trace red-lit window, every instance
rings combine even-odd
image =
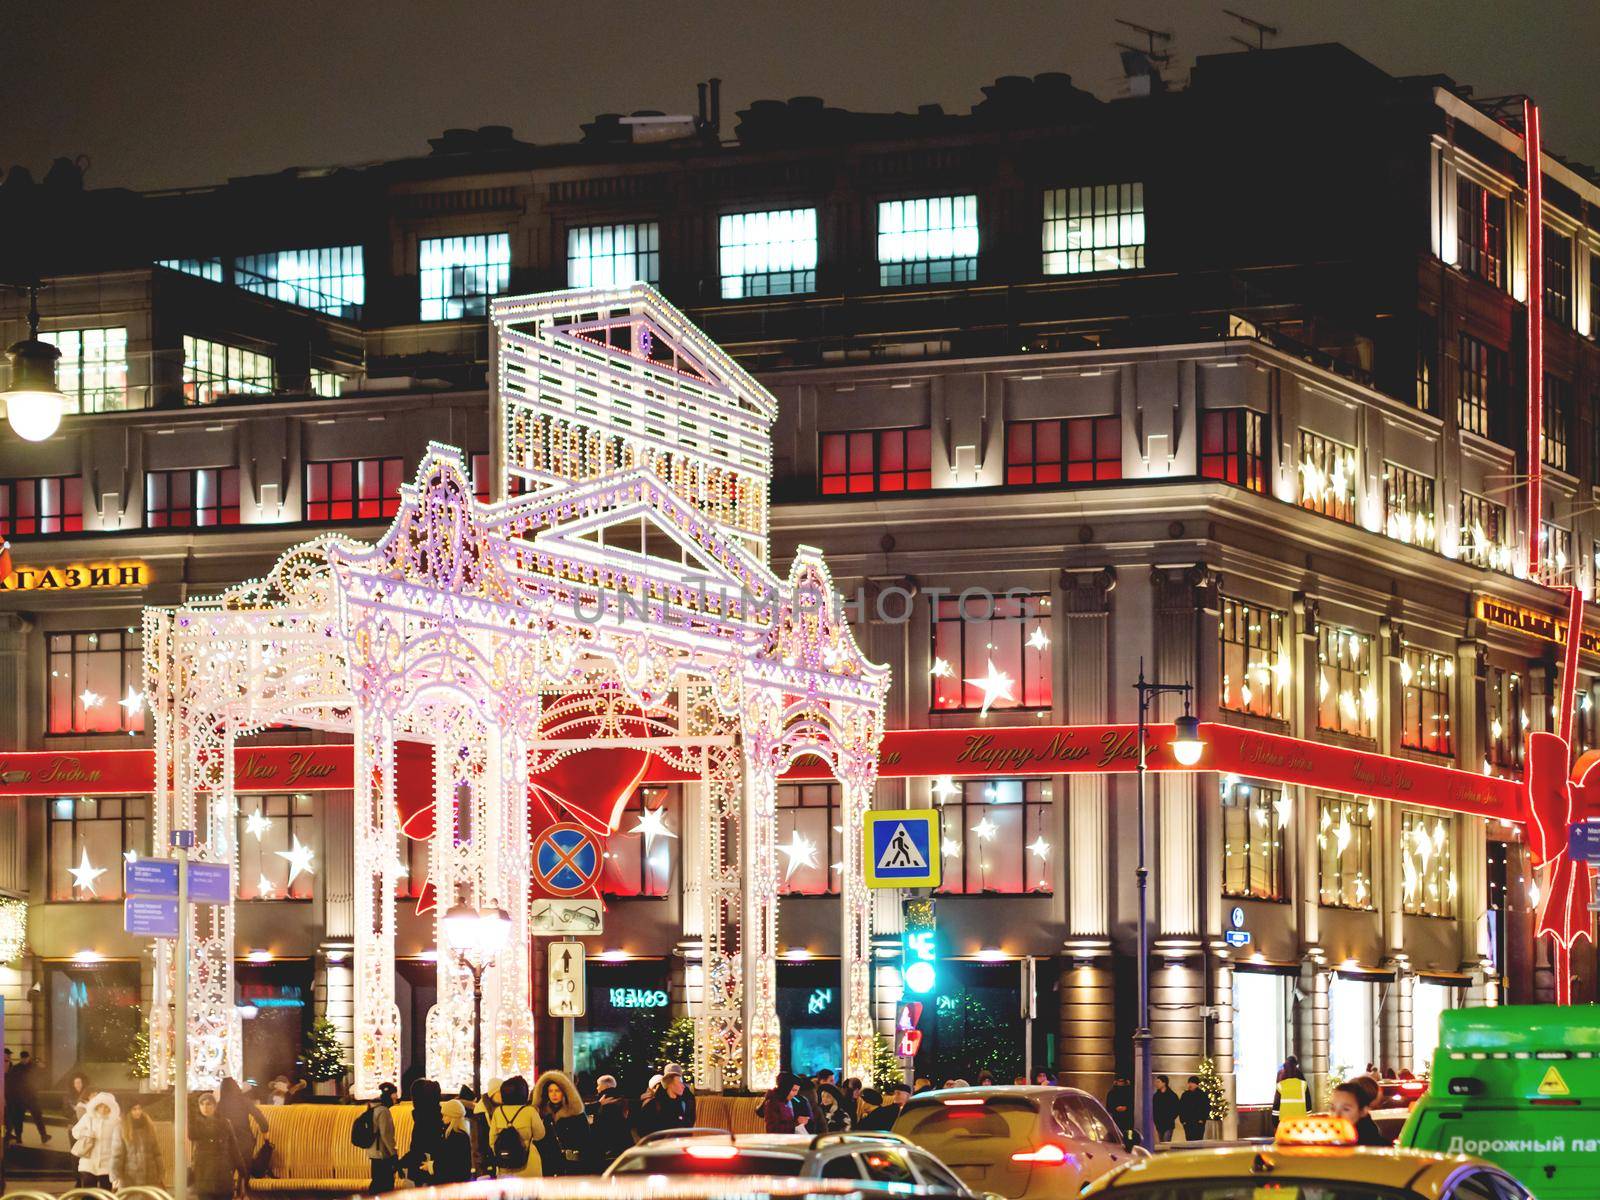
[[[777,790],[776,805],[779,878],[778,890],[781,895],[826,895],[839,893],[840,875],[832,866],[843,858],[839,784],[815,783],[780,785]]]
[[[940,894],[1050,894],[1058,851],[1051,836],[1051,783],[1047,780],[994,779],[958,781],[951,794],[938,798],[941,816],[941,843],[945,850]]]
[[[623,810],[615,833],[608,839],[600,885],[603,894],[618,897],[665,897],[669,895],[682,837],[681,812],[675,788],[664,786],[644,786],[635,790]]]
[[[51,633],[47,637],[47,733],[60,734],[140,732],[144,729],[143,676],[140,635],[132,628]]]
[[[401,839],[402,844],[400,853],[399,872],[396,884],[396,896],[405,898],[414,899],[421,897],[429,878],[430,850],[431,844],[429,839],[418,839],[403,835]]]
[[[305,467],[304,519],[308,521],[330,521],[375,519],[392,516],[398,511],[403,462],[400,457],[310,462]]]
[[[1122,478],[1122,464],[1120,420],[1114,416],[1010,423],[1007,428],[1007,484],[1019,485],[1116,480]]]
[[[1033,709],[1049,707],[1052,701],[1052,672],[1050,598],[1046,595],[1009,595],[992,597],[986,594],[935,600],[932,647],[933,711],[979,711],[987,709]]]
[[[475,496],[480,503],[489,503],[491,496],[491,475],[490,456],[488,452],[476,452],[470,455],[470,473]]]
[[[931,487],[931,430],[926,427],[822,434],[821,442],[821,471],[822,493],[826,495],[925,490]]]
[[[1202,419],[1200,470],[1202,477],[1226,481],[1262,494],[1266,492],[1266,468],[1262,430],[1262,415],[1254,410],[1234,408],[1204,412]]]
[[[102,901],[123,899],[123,860],[128,851],[140,856],[146,853],[146,814],[148,799],[142,796],[114,797],[61,796],[51,799],[48,806],[49,895],[52,901]]]
[[[180,528],[236,525],[240,524],[240,476],[238,467],[224,467],[149,472],[146,477],[146,528]]]
[[[7,538],[35,534],[74,532],[82,531],[82,481],[79,476],[0,480],[0,533]]]
[[[304,867],[315,860],[304,854],[309,847],[313,853],[321,847],[315,827],[313,799],[310,793],[241,795],[237,796],[237,839],[239,866],[236,891],[239,900],[310,900],[313,895],[313,873]]]

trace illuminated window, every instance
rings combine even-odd
[[[784,895],[836,895],[840,889],[840,873],[832,867],[843,859],[839,785],[835,783],[780,784],[777,794],[778,891]]]
[[[1045,190],[1044,195],[1043,274],[1051,275],[1133,270],[1145,267],[1145,214],[1142,182]]]
[[[1545,228],[1543,232],[1543,300],[1545,317],[1569,328],[1572,323],[1572,239]]]
[[[1591,254],[1589,258],[1589,337],[1600,340],[1600,254]]]
[[[1234,1043],[1235,1100],[1239,1105],[1266,1108],[1272,1104],[1277,1090],[1278,1073],[1290,1048],[1287,1035],[1291,1025],[1290,979],[1283,975],[1266,971],[1250,970],[1243,963],[1235,965],[1232,975],[1233,1029],[1249,1031],[1249,1035],[1238,1037]]]
[[[658,283],[660,277],[659,224],[654,221],[573,228],[568,230],[568,286],[572,288],[626,286],[637,282]]]
[[[1373,640],[1370,635],[1322,624],[1318,629],[1318,728],[1364,738],[1373,737],[1378,705],[1378,699],[1372,676]]]
[[[234,283],[246,291],[298,306],[340,317],[359,318],[365,299],[363,249],[360,244],[299,250],[287,250],[239,257],[234,260]]]
[[[41,331],[40,340],[54,345],[62,352],[57,368],[58,386],[68,399],[68,411],[91,414],[127,408],[127,329],[119,327],[85,329]]]
[[[1498,437],[1506,406],[1508,385],[1508,361],[1506,353],[1463,333],[1459,340],[1459,355],[1457,393],[1457,410],[1458,422],[1462,429],[1486,437]]]
[[[1541,522],[1539,533],[1539,559],[1542,579],[1552,583],[1571,581],[1563,579],[1573,565],[1572,555],[1573,547],[1571,530],[1560,527],[1547,522]]]
[[[1411,1069],[1418,1079],[1428,1078],[1433,1072],[1434,1057],[1439,1045],[1442,1013],[1460,1006],[1464,989],[1453,985],[1419,978],[1415,981],[1412,998],[1412,1023],[1413,1045]]]
[[[1007,423],[1006,484],[1036,484],[1116,480],[1122,478],[1121,421],[1114,416]]]
[[[1521,772],[1524,762],[1524,739],[1528,718],[1521,674],[1491,665],[1488,669],[1486,681],[1488,762],[1493,767],[1504,772]]]
[[[151,471],[146,474],[145,523],[146,528],[182,528],[236,525],[240,524],[240,473],[237,467]]]
[[[1430,549],[1434,548],[1436,536],[1435,481],[1431,478],[1387,461],[1384,466],[1384,520],[1386,534],[1393,539]]]
[[[608,839],[600,885],[602,894],[621,897],[667,897],[670,893],[673,874],[684,834],[676,788],[653,785],[637,788],[623,808],[616,833]]]
[[[1402,808],[1400,812],[1400,854],[1402,907],[1405,914],[1438,917],[1453,917],[1457,887],[1454,862],[1454,817],[1439,812]]]
[[[878,256],[881,286],[890,287],[907,285],[974,281],[976,273],[979,238],[976,195],[964,195],[879,202],[878,209]]]
[[[1301,430],[1299,437],[1300,507],[1353,524],[1356,519],[1356,492],[1357,460],[1355,448],[1306,430]]]
[[[1435,381],[1437,373],[1438,343],[1438,323],[1431,319],[1424,318],[1419,320],[1419,332],[1415,385],[1413,396],[1414,406],[1420,410],[1431,413],[1436,412]]]
[[[1050,631],[1050,598],[1046,595],[1008,595],[990,600],[986,594],[983,598],[969,597],[964,612],[961,599],[936,599],[933,616],[933,711],[970,711],[1049,708],[1052,696],[1052,661]]]
[[[310,372],[309,389],[313,395],[329,398],[341,396],[346,381],[345,377],[337,372],[315,369]]]
[[[1463,491],[1461,497],[1460,549],[1459,556],[1462,561],[1481,567],[1505,571],[1510,569],[1510,550],[1507,540],[1508,525],[1505,507],[1480,496]]]
[[[222,395],[268,393],[275,387],[274,363],[271,356],[228,345],[185,335],[183,339],[184,354],[183,383],[186,402],[192,405],[209,405]]]
[[[317,864],[314,857],[309,861],[313,871],[295,870],[291,859],[296,845],[314,852],[319,847],[312,795],[305,793],[287,794],[242,794],[237,796],[237,831],[238,859],[237,898],[241,900],[309,900],[313,897],[314,876]]]
[[[221,282],[223,278],[223,264],[219,258],[210,259],[177,259],[159,260],[156,265],[171,270],[190,275],[213,282]]]
[[[1202,416],[1200,471],[1201,477],[1226,481],[1261,494],[1267,493],[1266,462],[1262,415],[1254,410],[1242,408],[1205,411]]]
[[[1373,877],[1373,822],[1376,816],[1376,802],[1366,799],[1323,797],[1319,803],[1318,832],[1317,840],[1319,861],[1319,900],[1323,906],[1367,910],[1375,909]]]
[[[1408,646],[1403,651],[1401,670],[1403,697],[1401,741],[1405,748],[1445,755],[1453,754],[1453,735],[1451,726],[1452,696],[1454,681],[1454,659],[1450,656]]]
[[[53,734],[83,734],[141,732],[145,728],[144,684],[140,636],[133,628],[47,633],[47,732]]]
[[[430,839],[402,836],[401,867],[396,884],[396,896],[415,900],[420,897],[429,881]]]
[[[0,535],[6,538],[82,531],[82,479],[77,476],[0,480]]]
[[[146,849],[146,823],[147,799],[143,797],[61,797],[48,799],[49,891],[51,901],[119,900],[123,898],[123,868],[126,854],[143,855]]]
[[[818,255],[817,209],[803,209],[722,215],[719,221],[721,292],[724,299],[815,292]]]
[[[1221,684],[1220,708],[1275,719],[1284,718],[1284,691],[1290,673],[1288,659],[1283,648],[1284,613],[1226,597],[1221,602],[1220,622]]]
[[[485,316],[489,298],[506,290],[510,280],[510,247],[508,233],[419,240],[419,261],[420,318],[426,321]]]
[[[392,516],[398,511],[404,461],[398,457],[351,460],[316,461],[305,464],[304,520],[311,522],[379,519]]]
[[[1457,198],[1458,206],[1457,226],[1458,248],[1457,263],[1463,271],[1498,286],[1505,286],[1506,199],[1467,179],[1458,178]]]
[[[931,430],[927,427],[821,434],[821,490],[824,495],[925,490],[931,487]]]
[[[1281,789],[1232,776],[1222,776],[1221,791],[1224,852],[1222,894],[1227,897],[1272,900],[1285,900],[1286,867],[1283,833],[1290,816],[1289,802]]]
[[[1568,470],[1568,438],[1572,408],[1572,385],[1568,381],[1546,374],[1543,379],[1541,458],[1544,464],[1560,470]]]
[[[481,504],[490,502],[492,475],[489,452],[475,452],[470,455],[469,470],[473,484],[475,497]]]
[[[939,894],[1050,894],[1057,851],[1051,831],[1051,784],[1046,780],[997,779],[956,781],[954,794],[938,798],[941,813],[942,881]]]

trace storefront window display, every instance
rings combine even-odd
[[[591,959],[587,963],[586,1015],[574,1022],[574,1066],[579,1075],[590,1079],[605,1072],[616,1076],[624,1094],[637,1095],[643,1091],[652,1072],[658,1068],[659,1046],[672,1018],[669,964],[661,959],[644,959],[613,963]]]
[[[137,961],[47,962],[44,973],[44,988],[48,1003],[49,1039],[45,1055],[52,1087],[61,1086],[74,1070],[84,1070],[105,1087],[128,1081],[126,1067],[135,1036],[142,1025],[139,965]]]
[[[607,841],[601,887],[606,896],[666,898],[670,893],[681,833],[681,818],[676,787],[646,786],[636,789],[621,813],[616,831]]]
[[[293,1078],[313,1013],[313,966],[308,960],[298,959],[265,963],[242,962],[235,965],[235,987],[243,1037],[243,1070],[247,1083],[264,1083],[279,1075]]]
[[[1415,983],[1412,996],[1412,1014],[1413,1026],[1411,1071],[1420,1078],[1431,1075],[1434,1054],[1438,1047],[1440,1018],[1443,1012],[1460,1006],[1461,988],[1446,983],[1419,979]]]
[[[1287,1053],[1288,1011],[1288,979],[1281,974],[1257,971],[1236,970],[1233,975],[1234,1062],[1237,1102],[1241,1107],[1271,1105],[1276,1089],[1277,1074]]]
[[[800,962],[780,962],[777,966],[778,1015],[783,1029],[782,1063],[784,1069],[800,1074],[813,1075],[825,1066],[839,1072],[842,1066],[839,964],[837,960]]]
[[[1021,997],[1021,964],[1017,962],[981,962],[946,960],[939,965],[940,988],[925,1006],[920,1026],[926,1034],[915,1062],[916,1072],[938,1083],[955,1078],[975,1083],[980,1072],[988,1070],[998,1082],[1008,1083],[1023,1071],[1024,1023],[1018,1019]]]
[[[1328,1061],[1330,1074],[1337,1079],[1346,1079],[1365,1071],[1367,1064],[1375,1061],[1377,999],[1378,981],[1336,972],[1329,980],[1327,998],[1329,1040]]]

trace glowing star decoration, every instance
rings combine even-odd
[[[936,657],[928,673],[935,678],[947,678],[953,674],[953,670],[949,662],[940,657]]]
[[[79,866],[68,869],[68,874],[72,877],[74,889],[81,889],[92,895],[96,894],[95,889],[95,880],[101,875],[106,874],[106,869],[95,867],[90,863],[86,845],[82,850]]]
[[[666,826],[666,815],[664,808],[644,809],[633,828],[628,832],[643,835],[645,855],[650,856],[656,838],[674,838],[678,837]]]
[[[1040,834],[1027,848],[1042,860],[1046,859],[1050,852],[1051,844]]]
[[[277,856],[284,859],[289,864],[289,875],[285,886],[291,886],[299,874],[303,872],[309,875],[313,873],[312,863],[314,852],[300,842],[298,836],[293,836],[291,850],[275,852]]]
[[[117,703],[124,708],[130,717],[138,715],[144,707],[144,696],[130,685],[126,696]]]
[[[104,697],[90,689],[86,688],[78,697],[82,707],[86,710],[97,706],[103,702]]]
[[[258,898],[267,899],[271,899],[275,890],[275,885],[264,875],[258,876],[257,890]]]
[[[984,816],[977,825],[972,827],[972,831],[977,834],[982,841],[992,841],[998,833],[998,827],[988,816]]]
[[[964,679],[963,682],[979,689],[983,694],[980,715],[985,715],[996,699],[1014,703],[1013,682],[1008,675],[998,670],[990,659],[986,675],[982,677]]]
[[[1037,651],[1042,651],[1050,645],[1050,641],[1042,625],[1037,625],[1025,644]]]
[[[800,867],[816,868],[818,865],[816,844],[802,834],[798,829],[792,831],[788,844],[775,846],[776,852],[785,856],[787,861],[784,879],[786,884],[795,870]]]
[[[955,784],[950,776],[939,776],[934,779],[931,786],[932,794],[937,803],[943,804],[949,799],[960,795],[961,791],[960,786]]]
[[[272,823],[271,819],[266,817],[259,807],[247,817],[245,827],[246,833],[255,837],[259,842]]]
[[[135,863],[138,859],[138,854],[136,850],[131,849],[124,852],[123,859],[128,863]]]

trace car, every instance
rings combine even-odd
[[[736,1200],[836,1200],[962,1200],[964,1193],[907,1184],[892,1184],[858,1180],[738,1175],[688,1176],[671,1179],[638,1174],[606,1177],[510,1177],[392,1192],[391,1200]]]
[[[1082,1196],[1106,1200],[1262,1200],[1266,1197],[1300,1200],[1532,1200],[1530,1192],[1508,1174],[1486,1162],[1465,1156],[1358,1146],[1355,1128],[1344,1118],[1316,1115],[1283,1120],[1273,1145],[1239,1145],[1189,1151],[1176,1150],[1126,1163],[1085,1189]]]
[[[1076,1088],[1049,1086],[995,1086],[932,1090],[912,1097],[894,1123],[893,1132],[936,1156],[970,1188],[1014,1200],[1073,1195],[1084,1184],[1146,1152],[1125,1136],[1097,1098]]]
[[[605,1172],[606,1177],[657,1176],[757,1175],[832,1180],[855,1180],[932,1187],[946,1194],[968,1197],[975,1195],[962,1180],[931,1153],[889,1132],[839,1132],[816,1134],[734,1134],[724,1129],[702,1127],[658,1131],[622,1153]]]

